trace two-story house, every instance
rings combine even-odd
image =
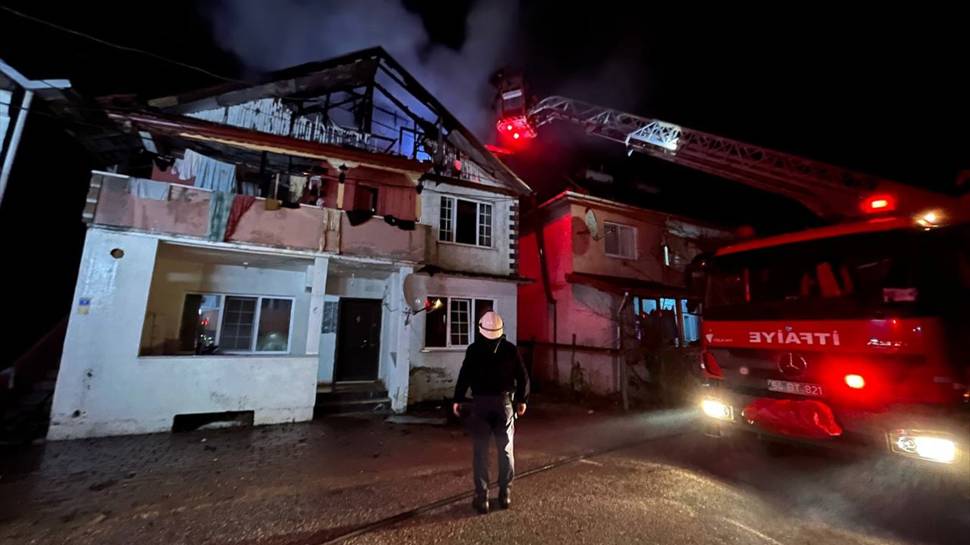
[[[696,255],[728,239],[730,233],[694,220],[567,190],[527,213],[521,237],[521,273],[537,281],[519,287],[519,340],[533,343],[533,375],[539,379],[604,395],[620,391],[624,342],[645,342],[643,331],[635,331],[636,323],[651,323],[665,345],[687,346],[698,341],[699,317],[691,313],[684,282],[684,269]]]
[[[112,123],[116,130],[90,131],[80,137],[107,165],[93,174],[84,216],[88,229],[53,402],[49,438],[56,439],[165,431],[209,421],[236,420],[266,424],[309,420],[322,402],[344,399],[317,395],[366,388],[368,404],[401,412],[410,404],[449,395],[478,316],[491,307],[504,314],[510,338],[515,338],[519,278],[516,259],[518,198],[531,190],[499,161],[428,92],[380,48],[272,73],[258,83],[229,85],[141,103],[125,96],[101,100],[101,113],[66,102],[61,111],[84,118],[86,128]]]

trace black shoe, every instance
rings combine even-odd
[[[473,499],[472,506],[479,514],[488,514],[489,510],[489,503],[487,497],[477,497]]]
[[[511,505],[510,490],[507,488],[500,491],[498,500],[500,508],[504,509],[508,509]]]

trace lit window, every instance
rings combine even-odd
[[[604,222],[605,238],[605,252],[607,256],[629,259],[636,259],[636,229],[630,226],[609,222]]]
[[[434,301],[440,299],[443,304],[440,310],[428,311],[425,320],[425,346],[433,348],[458,347],[466,346],[474,340],[477,334],[477,327],[478,321],[484,313],[494,308],[494,301],[487,299],[453,298],[429,296],[429,300]]]

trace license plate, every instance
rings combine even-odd
[[[820,385],[776,380],[768,380],[768,389],[771,391],[807,396],[820,397],[824,394]]]

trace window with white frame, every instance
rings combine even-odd
[[[636,259],[636,228],[626,225],[610,222],[604,222],[605,238],[605,252],[607,256],[629,259]]]
[[[493,207],[490,203],[448,196],[440,196],[439,237],[440,241],[488,247],[492,247],[493,217]]]
[[[185,295],[180,332],[180,350],[198,353],[207,353],[217,348],[223,353],[289,353],[293,307],[293,298],[215,294],[190,294]]]
[[[478,321],[484,313],[494,308],[494,301],[489,299],[482,299],[455,297],[437,297],[431,296],[430,301],[441,299],[442,304],[440,309],[428,312],[425,324],[425,347],[432,348],[463,347],[474,341],[477,330]]]

